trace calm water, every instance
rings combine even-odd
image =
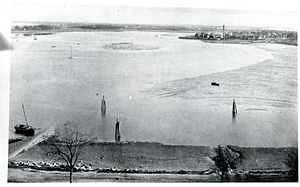
[[[294,146],[297,139],[297,134],[291,138],[286,138],[286,133],[294,132],[297,125],[297,112],[293,109],[285,109],[287,113],[293,112],[292,116],[286,120],[284,112],[275,107],[267,114],[255,109],[248,116],[240,115],[234,122],[231,116],[231,98],[214,101],[208,98],[196,99],[186,99],[178,97],[160,97],[148,93],[147,90],[173,80],[182,80],[203,75],[235,69],[255,64],[264,60],[274,58],[271,52],[248,45],[237,45],[207,44],[199,41],[183,40],[177,40],[178,36],[185,36],[185,34],[140,32],[86,32],[82,33],[61,33],[49,36],[38,36],[37,41],[30,38],[12,39],[14,49],[11,56],[10,137],[15,137],[13,126],[18,123],[25,123],[21,103],[24,103],[29,124],[42,130],[54,125],[59,125],[69,121],[74,121],[83,125],[87,131],[94,131],[99,140],[108,141],[114,141],[114,130],[116,118],[120,118],[121,141],[144,141],[161,142],[167,144],[204,145],[232,144],[242,146]],[[121,42],[132,43],[137,46],[156,48],[153,50],[129,51],[106,50],[101,46]],[[101,115],[100,108],[102,95],[106,96],[107,108],[106,115]],[[274,128],[279,123],[286,123],[285,130]],[[74,58],[70,60],[71,48]],[[256,126],[257,122],[264,125]],[[266,132],[270,136],[265,136]]]

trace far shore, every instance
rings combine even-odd
[[[234,39],[224,39],[226,40],[220,39],[200,39],[192,37],[179,37],[179,39],[194,40],[199,40],[206,43],[210,43],[227,44],[244,44],[261,43],[272,43],[289,45],[293,45],[297,46],[297,40],[295,39],[274,38],[268,38],[260,40],[252,40]]]
[[[75,28],[64,28],[60,29],[44,30],[28,30],[24,31],[16,30],[11,30],[11,34],[24,34],[43,33],[52,33],[52,34],[64,32],[131,32],[129,31],[136,32],[157,32],[176,33],[194,33],[194,31],[182,30],[143,30],[135,29],[137,30],[131,29],[93,29]]]
[[[184,30],[141,30],[135,29],[137,30],[129,29],[94,29],[74,28],[61,28],[63,29],[42,30],[30,30],[26,31],[14,30],[11,31],[11,34],[16,34],[33,35],[31,34],[40,35],[50,35],[58,33],[67,32],[131,32],[129,31],[136,32],[156,32],[177,33],[194,33],[194,31]],[[268,38],[261,40],[247,40],[237,39],[215,40],[201,39],[190,37],[182,37],[184,36],[178,38],[180,39],[195,40],[199,40],[206,43],[230,44],[242,44],[263,43],[272,43],[289,45],[293,45],[297,46],[297,39],[272,38]]]

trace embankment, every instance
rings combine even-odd
[[[126,181],[157,182],[162,182],[167,180],[170,175],[174,175],[174,178],[168,182],[220,182],[219,175],[211,168],[214,164],[212,158],[216,155],[215,148],[200,146],[165,145],[159,143],[137,142],[123,142],[119,143],[109,142],[100,142],[88,145],[83,149],[78,163],[75,168],[76,180],[80,180],[84,178],[88,181],[107,181],[106,175],[113,178],[124,176]],[[251,182],[281,182],[294,181],[286,164],[286,160],[291,153],[297,151],[297,148],[261,148],[245,147],[227,146],[228,148],[237,152],[241,155],[240,161],[238,167],[234,171],[226,177],[226,181]],[[67,167],[64,161],[47,154],[45,150],[49,145],[41,143],[22,153],[9,160],[9,182],[34,182],[57,181],[57,175],[52,175],[53,172],[61,172],[66,176],[62,180],[67,181]],[[52,177],[45,178],[45,174],[39,177],[34,176],[30,173],[40,174],[39,173],[47,172]],[[33,176],[29,178],[23,178],[17,175],[21,168],[24,175]],[[113,180],[113,182],[121,182],[118,180]],[[190,177],[196,177],[195,181]],[[179,176],[180,180],[176,180]],[[151,179],[156,176],[157,178]]]
[[[10,159],[17,155],[18,154],[23,151],[25,151],[29,149],[35,145],[45,140],[50,136],[54,135],[54,127],[52,127],[44,131],[39,133],[32,137],[28,137],[27,139],[20,141],[19,141],[9,144],[9,154],[8,159]]]

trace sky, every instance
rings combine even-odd
[[[58,1],[54,0],[50,1],[49,0],[43,1],[43,4],[36,0],[21,1],[15,0],[12,5],[11,18],[12,21],[44,21],[67,22],[81,22],[104,23],[144,24],[157,24],[180,25],[218,25],[239,26],[262,27],[290,28],[296,30],[298,25],[298,21],[296,5],[296,1],[287,0],[276,6],[274,2],[270,1],[266,1],[267,5],[263,4],[264,0],[258,1],[220,1],[212,0],[208,1],[174,0],[159,0],[145,1],[141,0],[105,1],[98,1],[84,0],[70,1],[62,0]]]

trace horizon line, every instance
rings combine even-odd
[[[155,23],[125,23],[101,22],[96,22],[90,21],[92,22],[71,21],[20,21],[12,20],[11,23],[18,23],[16,22],[23,23],[63,23],[82,24],[91,24],[110,25],[147,25],[166,26],[194,26],[215,27],[222,27],[224,25],[228,28],[228,27],[231,28],[240,27],[245,28],[268,29],[274,29],[278,30],[279,29],[288,30],[292,30],[297,32],[297,28],[282,27],[270,26],[254,26],[236,25],[225,25],[227,24],[220,25],[215,25],[197,24],[185,24],[181,23],[175,24],[169,23],[171,24]],[[13,26],[13,24],[10,25]]]

